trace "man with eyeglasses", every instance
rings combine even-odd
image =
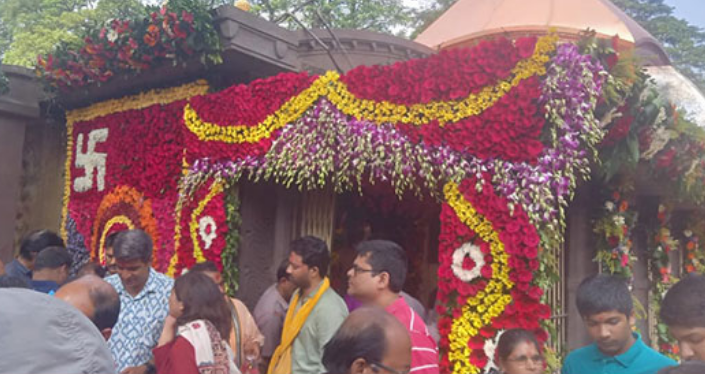
[[[327,374],[360,374],[364,373],[397,374],[409,374],[411,369],[411,340],[405,327],[394,317],[378,307],[362,307],[352,312],[329,342],[325,346],[322,360]]]
[[[411,308],[400,294],[406,278],[408,263],[407,257],[403,249],[396,243],[384,240],[371,240],[362,242],[356,246],[357,255],[352,267],[348,272],[348,293],[367,306],[376,306],[384,308],[387,312],[393,316],[407,329],[412,343],[411,362],[411,371],[415,374],[439,374],[439,357],[437,345],[431,336],[423,319]]]
[[[576,302],[577,308],[585,323],[588,333],[595,343],[574,351],[567,356],[561,374],[593,374],[598,373],[621,374],[655,374],[662,368],[676,365],[676,362],[647,346],[642,340],[640,335],[632,331],[635,321],[632,298],[624,278],[611,275],[599,274],[583,280],[577,290]]]

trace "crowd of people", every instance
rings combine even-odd
[[[252,315],[243,302],[227,295],[219,267],[210,261],[196,264],[174,280],[151,267],[153,245],[150,236],[138,229],[113,233],[106,239],[105,266],[87,262],[71,277],[72,258],[58,235],[46,230],[32,233],[22,241],[16,258],[5,266],[0,262],[0,373],[101,373],[140,374],[148,373],[221,374],[359,374],[368,373],[407,374],[439,374],[438,338],[433,336],[434,323],[417,301],[402,292],[409,264],[405,252],[398,244],[384,240],[366,240],[355,246],[356,256],[347,274],[347,295],[340,296],[329,284],[330,250],[322,239],[310,236],[291,241],[289,257],[278,267],[275,282],[261,295]],[[659,316],[679,343],[682,365],[647,346],[635,329],[634,304],[625,280],[616,276],[595,275],[584,280],[577,289],[576,306],[594,343],[569,353],[562,366],[561,374],[674,374],[705,373],[705,276],[691,274],[672,287],[664,297]],[[546,372],[543,346],[530,330],[514,329],[503,331],[497,343],[492,371],[508,374],[535,374]]]

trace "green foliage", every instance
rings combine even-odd
[[[705,92],[705,30],[690,24],[686,21],[673,16],[673,8],[664,3],[664,0],[612,0],[612,2],[623,10],[634,19],[662,43],[673,64],[686,76],[692,80],[701,90]]]
[[[0,95],[6,94],[9,90],[9,82],[7,78],[1,69],[2,67],[2,62],[0,59]]]
[[[342,28],[383,32],[393,34],[402,34],[416,24],[417,20],[413,12],[403,5],[403,1],[399,0],[259,0],[252,0],[253,11],[268,20],[275,21],[286,27],[296,29],[300,26],[284,14],[291,13],[308,28],[321,28],[325,26],[315,12],[319,12],[327,24],[333,28]]]
[[[417,25],[411,36],[412,39],[425,30],[431,24],[454,4],[458,0],[435,0],[430,4],[418,11],[416,16],[417,18]]]
[[[50,53],[59,43],[66,43],[73,46],[78,46],[87,30],[104,24],[109,20],[115,18],[130,18],[146,16],[146,7],[138,0],[0,0],[0,51],[4,51],[4,63],[29,67],[36,62],[37,55]]]
[[[234,186],[225,191],[225,200],[226,214],[228,225],[228,233],[226,237],[226,244],[221,256],[223,267],[223,277],[226,287],[226,291],[229,296],[234,297],[235,293],[238,289],[239,283],[238,251],[240,242],[240,228],[241,224],[240,207],[239,188]]]

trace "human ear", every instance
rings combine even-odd
[[[382,272],[378,274],[379,276],[379,281],[380,286],[382,289],[387,288],[389,288],[390,281],[390,277],[389,273],[385,272]]]
[[[356,358],[358,359],[354,360],[350,367],[350,371],[348,371],[352,374],[361,374],[365,373],[368,366],[366,360],[363,358]]]

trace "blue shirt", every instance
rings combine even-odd
[[[168,299],[172,290],[174,281],[166,275],[160,274],[150,267],[148,279],[144,287],[136,297],[132,297],[125,289],[118,275],[109,276],[105,280],[114,287],[120,298],[121,308],[118,320],[112,331],[112,335],[108,342],[110,348],[117,367],[117,373],[122,372],[125,368],[143,365],[152,359],[152,349],[157,345],[169,307]]]
[[[48,280],[32,280],[30,286],[36,291],[49,294],[50,295],[54,295],[59,286],[56,282]]]
[[[602,353],[594,343],[590,345],[576,350],[572,352],[567,356],[561,371],[562,374],[654,374],[661,369],[665,367],[678,365],[675,361],[659,353],[646,345],[642,340],[639,334],[634,333],[635,342],[626,353],[616,356],[608,356]]]
[[[23,280],[29,285],[31,282],[32,272],[21,263],[20,263],[18,259],[14,259],[14,260],[6,265],[5,268],[6,275],[18,278]]]

